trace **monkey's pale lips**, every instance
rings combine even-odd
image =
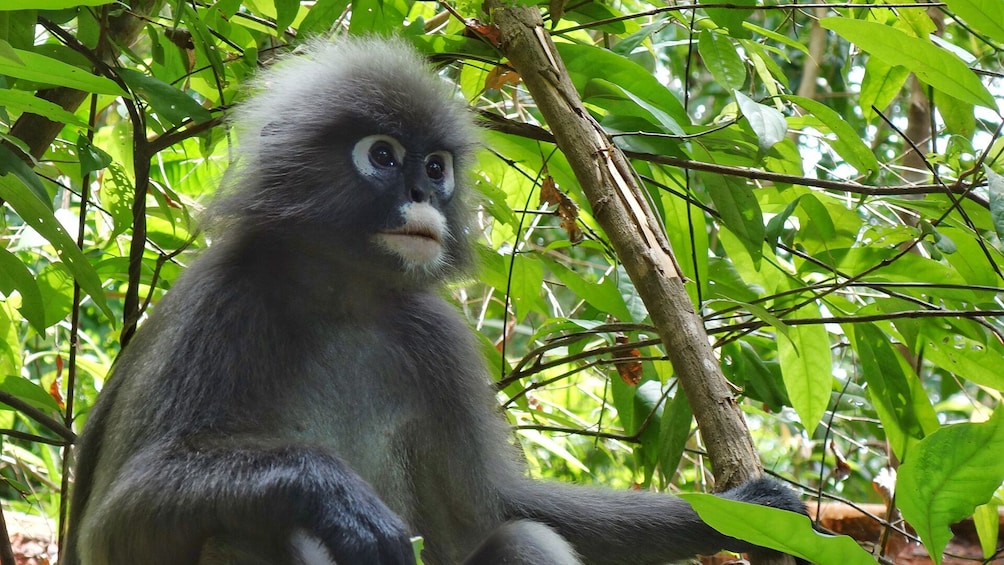
[[[408,264],[415,267],[431,266],[443,260],[443,242],[447,235],[446,220],[442,213],[427,203],[410,203],[403,205],[400,210],[405,223],[399,227],[382,231],[375,236],[378,244],[402,258]]]
[[[393,252],[409,263],[421,265],[434,263],[442,259],[442,246],[438,238],[428,232],[411,232],[396,231],[392,232],[383,232],[377,235],[377,239],[382,246]]]

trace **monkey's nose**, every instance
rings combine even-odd
[[[412,203],[423,203],[430,200],[431,190],[427,187],[423,186],[419,183],[411,186],[409,190],[409,196]]]

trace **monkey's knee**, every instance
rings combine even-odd
[[[199,556],[198,565],[335,565],[334,561],[318,540],[305,532],[297,530],[286,542],[259,539],[248,535],[218,535],[208,538],[203,544]]]
[[[528,520],[518,520],[499,526],[465,561],[465,565],[582,565],[581,560],[571,544],[551,528],[541,523]]]

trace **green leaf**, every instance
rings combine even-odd
[[[711,20],[722,27],[728,29],[729,35],[738,39],[751,37],[750,32],[742,26],[750,17],[753,13],[753,10],[747,9],[743,9],[742,6],[752,6],[756,5],[756,0],[738,0],[731,3],[734,5],[727,8],[706,8],[705,10]]]
[[[936,563],[940,563],[943,550],[952,536],[950,525],[972,515],[977,506],[988,503],[996,490],[1004,480],[1004,410],[999,407],[988,421],[981,423],[964,423],[945,426],[931,434],[913,448],[899,469],[896,491],[897,501],[905,519],[915,528]]]
[[[586,85],[583,95],[584,99],[593,100],[600,98],[619,98],[629,100],[645,113],[652,117],[665,131],[678,135],[684,135],[684,131],[678,122],[669,114],[656,105],[650,103],[626,89],[609,81],[597,78],[589,81]]]
[[[0,247],[0,292],[8,296],[15,290],[20,294],[21,304],[18,310],[37,332],[41,334],[46,328],[44,307],[41,294],[35,278],[22,261],[13,254]]]
[[[659,462],[662,474],[668,477],[674,476],[688,441],[693,420],[693,413],[682,387],[678,387],[675,397],[668,401],[669,405],[665,408],[661,422],[659,441]]]
[[[712,76],[721,87],[729,91],[741,89],[746,80],[747,73],[744,65],[737,51],[736,47],[728,36],[711,30],[704,30],[699,34],[698,49],[707,69],[711,72]]]
[[[987,176],[989,189],[989,203],[991,215],[995,231],[999,238],[1004,239],[1004,176],[998,174],[988,166],[984,166],[984,170]]]
[[[58,105],[37,97],[32,92],[10,89],[0,89],[0,107],[5,107],[10,110],[35,114],[45,117],[53,121],[75,125],[81,127],[87,127],[87,122],[72,113],[68,112]]]
[[[561,282],[579,297],[600,311],[609,314],[622,321],[633,321],[625,302],[613,278],[608,276],[601,282],[587,280],[580,274],[569,269],[562,264],[558,262],[545,259],[549,269]]]
[[[768,222],[766,228],[765,235],[768,244],[770,248],[776,250],[778,242],[788,220],[804,195],[799,195],[790,201],[782,212],[774,215]]]
[[[41,200],[30,191],[24,190],[24,185],[16,181],[12,175],[0,176],[0,198],[6,201],[23,220],[40,234],[54,247],[59,258],[66,266],[82,289],[89,294],[94,302],[110,319],[113,315],[107,304],[101,282],[94,269],[72,238],[57,220],[48,203]]]
[[[343,14],[350,0],[320,0],[315,2],[298,27],[298,34],[303,34],[309,36],[329,30],[337,19]]]
[[[111,3],[114,0],[4,0],[0,5],[0,12],[5,11],[30,10],[59,10],[81,6],[98,6]]]
[[[811,435],[818,425],[828,405],[832,388],[832,364],[829,339],[825,326],[818,324],[789,326],[787,333],[778,337],[778,353],[782,371],[782,375],[791,405],[798,415],[806,431]],[[800,317],[815,318],[821,317],[818,308],[813,305],[808,305],[799,310]]]
[[[47,204],[50,209],[52,208],[48,193],[41,181],[27,164],[6,147],[0,144],[0,177],[11,173],[25,184],[34,196],[41,201]]]
[[[897,457],[903,459],[917,442],[939,426],[938,419],[918,378],[913,374],[907,375],[898,353],[893,348],[888,337],[872,323],[842,325],[847,334],[852,336],[852,343],[857,353],[862,374],[868,386],[869,397],[886,431],[890,445]]]
[[[690,493],[679,496],[690,503],[702,520],[721,533],[761,546],[799,557],[819,565],[875,565],[875,559],[848,536],[833,536],[821,534],[814,530],[808,517],[792,512],[755,504],[730,500],[707,494]]]
[[[964,20],[968,25],[992,38],[999,43],[1004,43],[1004,4],[999,0],[946,0],[949,9]]]
[[[298,13],[300,6],[299,0],[274,0],[276,15],[276,21],[277,35],[281,38],[286,29],[292,24]]]
[[[797,104],[823,123],[834,135],[826,137],[826,142],[842,157],[860,173],[865,174],[877,172],[880,166],[873,152],[867,144],[862,140],[861,135],[834,110],[817,101],[804,97],[791,95],[782,97]]]
[[[901,92],[910,74],[909,70],[901,66],[894,66],[877,57],[870,57],[865,65],[865,74],[862,80],[860,98],[860,106],[865,118],[871,120],[876,116],[874,108],[883,111],[890,105]]]
[[[80,174],[81,178],[91,172],[98,171],[103,169],[110,165],[113,159],[110,155],[98,147],[92,144],[88,138],[84,135],[79,135],[76,144],[80,162]]]
[[[742,243],[749,253],[755,265],[759,265],[762,257],[765,232],[762,212],[751,188],[739,179],[707,173],[701,173],[701,177],[715,206],[721,217],[723,223]]]
[[[787,123],[782,113],[774,108],[758,103],[744,95],[737,90],[733,90],[742,114],[746,117],[751,127],[757,136],[760,152],[765,153],[774,145],[783,139],[787,130]]]
[[[0,390],[9,393],[35,407],[51,413],[59,413],[59,407],[53,398],[40,386],[21,376],[9,375],[0,376]],[[0,403],[0,409],[8,410],[12,409],[5,404]]]
[[[582,93],[590,79],[602,79],[618,86],[667,113],[678,124],[690,124],[690,119],[679,100],[646,68],[628,59],[601,47],[568,43],[557,43],[557,48],[577,90]]]
[[[210,112],[204,108],[194,99],[184,92],[156,78],[132,69],[121,68],[116,70],[124,82],[134,91],[150,104],[154,110],[160,117],[174,125],[180,125],[190,118],[194,122],[206,121],[212,118]]]
[[[955,54],[935,46],[931,41],[910,36],[895,28],[874,22],[835,17],[820,19],[820,24],[825,28],[835,32],[874,56],[882,59],[888,64],[907,68],[928,85],[960,100],[996,110],[996,101],[975,73]]]
[[[984,557],[988,559],[995,554],[999,532],[999,505],[994,503],[989,503],[978,506],[973,514],[973,521],[980,542]]]
[[[808,56],[810,53],[808,47],[802,42],[797,39],[788,36],[754,24],[747,20],[743,22],[743,27],[766,37],[776,42],[801,52]]]
[[[930,323],[922,325],[918,339],[922,341],[924,358],[941,369],[977,384],[1004,392],[1004,346],[994,339],[984,343],[968,337],[960,332],[958,328],[951,325]]]
[[[17,59],[13,59],[0,52],[0,74],[50,85],[68,87],[87,92],[120,96],[128,96],[114,81],[104,77],[97,76],[82,69],[64,62],[29,51],[14,49]]]

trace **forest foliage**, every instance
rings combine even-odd
[[[576,89],[590,113],[628,157],[668,236],[691,297],[742,407],[765,466],[813,498],[894,503],[933,555],[942,556],[953,522],[974,515],[986,558],[998,552],[997,511],[1004,497],[1004,272],[1004,1],[954,0],[929,3],[793,3],[744,0],[723,4],[553,0],[538,6]],[[491,19],[476,2],[301,0],[3,0],[0,9],[0,417],[4,509],[58,518],[70,480],[67,446],[82,427],[124,336],[128,336],[207,241],[198,228],[198,216],[234,157],[226,111],[247,96],[250,77],[309,38],[372,33],[401,35],[429,56],[483,124],[484,145],[474,177],[479,197],[479,276],[451,287],[452,297],[480,335],[500,399],[536,474],[583,482],[689,491],[709,490],[713,481],[691,410],[640,298],[519,75],[501,58]],[[842,550],[805,545],[798,552],[820,562],[849,562]]]

